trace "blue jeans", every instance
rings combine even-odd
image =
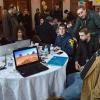
[[[63,92],[61,96],[66,100],[80,100],[80,97],[82,86],[83,81],[82,80],[80,76],[80,72],[76,72],[76,73],[69,74],[67,78],[67,87]]]

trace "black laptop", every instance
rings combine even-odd
[[[96,58],[96,55],[93,55],[89,61],[85,64],[83,69],[81,73],[79,74],[81,74],[81,78],[84,79],[89,70],[94,62]]]
[[[96,51],[90,59],[84,66],[84,67],[81,73],[81,78],[84,79],[89,70],[93,64],[96,59],[97,56],[100,56],[100,49]]]
[[[30,75],[41,72],[49,69],[47,68],[49,67],[47,67],[40,63],[40,61],[37,47],[35,46],[31,47],[29,47],[16,50],[13,51],[13,52],[15,63],[16,70],[24,77],[30,76]]]

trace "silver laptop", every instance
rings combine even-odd
[[[12,51],[20,48],[29,47],[30,45],[30,41],[31,43],[30,39],[28,39],[26,40],[17,41],[14,43],[8,44],[0,46],[0,56],[9,55],[14,52]]]
[[[0,56],[8,55],[12,53],[13,53],[13,51],[15,48],[15,43],[10,43],[12,44],[8,44],[0,46]]]
[[[24,48],[25,47],[29,47],[31,42],[31,40],[29,39],[25,40],[23,40],[17,41],[15,43],[15,49]]]

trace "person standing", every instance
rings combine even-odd
[[[62,12],[59,6],[60,5],[56,5],[55,4],[54,9],[51,13],[51,15],[53,18],[57,18],[58,20],[62,20],[63,17]]]
[[[78,15],[74,29],[74,33],[80,32],[78,31],[84,27],[86,27],[89,32],[90,32],[92,36],[96,36],[100,38],[100,15],[93,11],[89,10],[87,10],[84,6],[80,6],[77,10],[77,15]]]
[[[46,21],[46,18],[45,20],[42,16],[40,19],[40,24],[37,29],[36,32],[37,34],[40,38],[42,43],[51,44],[53,43],[52,39],[53,41],[53,36],[52,38],[54,31],[54,30],[52,26],[49,22]]]
[[[32,19],[30,14],[29,13],[28,9],[24,9],[23,16],[23,18],[22,23],[24,27],[26,32],[25,31],[26,35],[27,40],[28,39],[32,39]]]
[[[38,7],[36,10],[36,12],[34,16],[35,26],[36,31],[37,29],[37,28],[40,24],[40,11]]]
[[[2,12],[2,21],[3,33],[4,36],[9,38],[10,40],[11,34],[11,27],[10,16],[7,10],[5,8]]]

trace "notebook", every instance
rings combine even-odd
[[[34,47],[29,47],[16,50],[13,51],[13,53],[15,64],[16,70],[24,77],[30,76],[30,75],[41,72],[49,69],[47,68],[49,67],[47,67],[40,63],[40,61],[38,51],[36,46],[32,46]]]
[[[65,63],[68,59],[68,57],[57,56],[53,56],[47,63],[49,65],[55,66],[59,66],[63,67]]]

